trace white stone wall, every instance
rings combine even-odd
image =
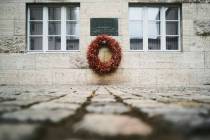
[[[69,84],[121,84],[137,86],[200,86],[210,84],[210,13],[210,4],[208,0],[202,1],[199,4],[199,0],[0,0],[0,81],[0,85],[35,85],[44,84],[48,85]],[[48,2],[52,3],[57,2],[61,3],[70,2],[80,2],[80,52],[60,53],[45,53],[33,54],[25,52],[26,48],[26,3],[36,3]],[[178,52],[133,52],[129,51],[128,22],[128,2],[157,3],[182,3],[182,51]],[[95,38],[90,36],[90,17],[115,17],[119,19],[119,36],[115,37],[121,44],[123,51],[123,59],[119,68],[115,73],[103,76],[99,76],[89,69],[86,59],[86,50],[91,41],[91,40]]]

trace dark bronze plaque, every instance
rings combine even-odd
[[[116,18],[91,18],[90,23],[91,28],[90,32],[91,36],[96,36],[102,34],[106,34],[112,36],[118,36],[118,19]]]

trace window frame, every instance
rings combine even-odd
[[[181,32],[181,21],[182,23],[181,14],[181,5],[161,4],[163,5],[157,4],[137,4],[129,3],[129,9],[133,7],[141,7],[143,12],[142,16],[143,26],[142,24],[143,30],[143,49],[136,49],[138,50],[131,49],[130,38],[130,33],[129,34],[129,48],[128,50],[132,52],[180,52],[182,47],[181,44],[182,33]],[[147,17],[148,12],[147,11],[148,8],[160,8],[160,28],[160,35],[161,39],[160,46],[160,50],[150,50],[148,44],[148,29],[149,21],[150,21]],[[178,23],[178,35],[170,35],[173,36],[178,36],[178,49],[176,50],[167,50],[166,47],[166,36],[171,36],[166,34],[166,21],[177,21]],[[178,20],[166,20],[165,12],[166,8],[171,8],[169,7],[174,7],[178,8]],[[132,21],[132,19],[131,21],[128,13],[128,26]],[[129,33],[130,31],[130,29],[129,28]],[[129,14],[129,11],[128,12]]]
[[[67,4],[69,5],[61,4],[56,4],[58,5],[50,4],[38,4],[34,5],[29,4],[31,5],[27,5],[27,45],[27,52],[30,53],[53,53],[78,52],[81,50],[80,43],[80,5],[78,4]],[[67,35],[68,37],[66,29],[67,24],[66,24],[68,20],[67,19],[66,14],[67,16],[67,8],[70,7],[77,7],[79,8],[79,12],[78,19],[74,20],[78,25],[79,26],[78,31],[78,36],[76,34],[74,35],[70,35],[73,36],[78,37],[79,45],[77,50],[67,50],[66,41],[67,41],[66,39]],[[60,7],[61,9],[61,19],[59,20],[61,24],[60,29],[61,27],[61,31],[60,35],[49,35],[48,30],[49,25],[49,21],[53,21],[51,20],[48,20],[48,8],[50,7]],[[30,24],[32,20],[30,20],[30,8],[33,7],[40,7],[38,6],[42,7],[42,11],[43,17],[41,21],[42,21],[42,35],[30,35]],[[60,36],[61,38],[61,46],[60,50],[49,50],[48,47],[48,37],[50,37],[51,36]],[[30,47],[30,37],[33,36],[38,36],[42,37],[42,50],[31,50]],[[35,20],[33,21],[37,21],[39,20]],[[56,21],[57,20],[52,20],[54,21]]]

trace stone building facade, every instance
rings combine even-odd
[[[186,87],[191,86],[201,86],[210,84],[210,0],[0,0],[0,85],[53,85],[74,84],[78,85],[95,84],[120,84],[136,86],[182,86]],[[53,5],[73,5],[75,4],[79,6],[79,50],[69,51],[33,52],[28,49],[29,40],[28,29],[29,23],[28,10],[31,5],[40,5],[44,6]],[[165,6],[176,5],[179,9],[179,49],[172,51],[166,51],[160,50],[158,51],[132,50],[129,37],[129,23],[129,8],[136,5],[145,7],[156,6]],[[120,66],[116,72],[111,74],[100,76],[96,74],[89,69],[86,57],[87,48],[90,43],[95,37],[90,35],[90,18],[118,18],[118,36],[113,36],[120,44],[122,48],[123,58]]]

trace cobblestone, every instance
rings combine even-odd
[[[0,113],[10,112],[11,111],[15,111],[20,109],[20,107],[12,105],[1,105],[0,108]]]
[[[152,128],[148,125],[146,124],[142,121],[132,117],[126,116],[114,115],[110,115],[92,114],[87,114],[82,121],[75,125],[75,127],[74,127],[76,131],[83,130],[88,131],[102,135],[114,136],[119,135],[142,135],[144,136],[149,134],[152,132]],[[98,125],[93,125],[94,123]]]
[[[59,103],[55,101],[51,102],[43,103],[33,106],[32,108],[34,109],[38,109],[43,110],[41,109],[45,110],[43,109],[49,109],[53,110],[60,109],[73,110],[77,110],[75,109],[79,108],[80,105],[79,104],[71,103],[73,104],[69,103]]]
[[[50,87],[29,87],[7,86],[5,85],[0,87],[0,140],[23,140],[21,139],[33,140],[34,138],[42,140],[102,140],[106,139],[117,140],[131,140],[136,139],[155,140],[166,140],[170,139],[177,140],[205,140],[210,139],[209,130],[210,132],[210,87],[194,87],[154,88],[116,86],[72,86]],[[43,128],[37,130],[37,128]]]
[[[1,124],[0,127],[0,140],[15,140],[32,139],[36,137],[35,135],[37,133],[35,132],[38,126],[37,125],[21,124]]]
[[[48,109],[27,109],[29,110],[24,110],[8,113],[2,115],[2,118],[6,120],[12,121],[12,120],[16,121],[25,122],[45,122],[47,121],[56,122],[60,121],[65,118],[74,113],[74,111],[70,110],[58,109],[54,110]]]
[[[89,112],[100,113],[106,113],[104,114],[109,113],[118,113],[116,114],[127,112],[131,110],[129,109],[131,108],[127,107],[121,103],[112,103],[106,104],[94,103],[92,104],[87,107],[87,111]]]

